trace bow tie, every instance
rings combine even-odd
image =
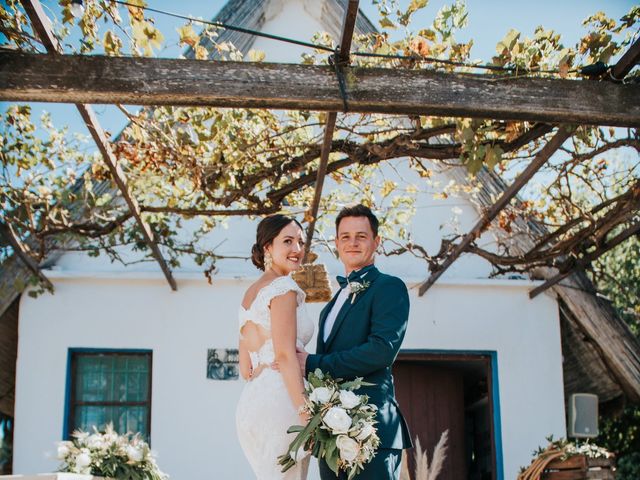
[[[351,280],[352,281],[355,276],[352,278],[353,271],[352,274],[350,274],[348,278],[347,278],[343,276],[337,276],[336,278],[339,285],[341,289],[345,288]]]
[[[355,270],[350,273],[348,277],[340,276],[336,277],[338,283],[341,289],[344,288],[351,282],[359,280],[362,277],[374,266],[370,265],[359,270]]]

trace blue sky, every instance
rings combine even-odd
[[[584,18],[600,10],[617,20],[628,11],[636,2],[624,0],[605,1],[583,0],[539,0],[535,2],[528,1],[482,0],[467,0],[469,15],[468,26],[455,37],[460,41],[475,40],[470,57],[488,62],[495,53],[495,45],[512,27],[530,36],[538,24],[562,34],[563,43],[573,46],[584,33],[581,23]],[[210,1],[182,0],[178,2],[163,0],[146,0],[149,6],[167,11],[211,19],[226,2],[221,0]],[[43,110],[51,112],[54,124],[59,127],[68,125],[71,132],[89,134],[75,107],[71,105],[33,103],[33,107],[36,117]],[[182,52],[178,46],[176,28],[184,24],[182,20],[154,14],[157,25],[164,34],[166,47],[159,55],[165,57],[176,57]],[[95,109],[104,128],[116,135],[126,124],[126,119],[115,107],[96,105]],[[430,25],[437,12],[442,6],[451,3],[440,0],[432,0],[424,10],[415,15],[412,28],[416,30]],[[370,0],[361,0],[361,10],[377,25],[377,9]],[[59,15],[60,9],[57,1],[45,0],[43,4],[48,15]],[[399,5],[406,7],[410,0],[401,0]],[[74,27],[77,36],[78,27]],[[7,108],[4,102],[2,110]]]

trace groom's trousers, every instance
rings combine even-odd
[[[398,480],[400,475],[402,454],[402,449],[379,449],[371,462],[366,464],[364,470],[354,477],[354,480]],[[341,472],[338,476],[331,470],[323,459],[318,462],[321,480],[347,480],[347,473]]]

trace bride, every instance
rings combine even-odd
[[[314,327],[304,308],[305,294],[289,274],[302,266],[304,244],[302,227],[296,220],[283,215],[277,214],[265,218],[258,225],[255,244],[252,249],[252,262],[264,272],[258,280],[247,289],[239,311],[240,338],[239,345],[239,359],[240,373],[247,382],[240,397],[236,412],[236,427],[241,446],[258,480],[306,480],[309,456],[297,462],[295,467],[283,474],[276,458],[286,452],[295,435],[285,433],[291,425],[307,423],[308,419],[298,411],[304,403],[304,385],[296,354],[296,346],[301,349],[307,344],[313,335]],[[271,368],[275,361],[277,368]]]

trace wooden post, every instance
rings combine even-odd
[[[573,267],[564,272],[560,273],[553,277],[547,280],[541,285],[533,289],[529,293],[529,297],[532,299],[541,293],[559,282],[570,275],[577,268],[583,268],[590,263],[598,258],[602,255],[629,238],[640,233],[640,223],[636,223],[636,224],[624,231],[605,243],[603,246],[594,252],[586,255],[576,261]]]
[[[557,131],[552,139],[544,146],[532,161],[513,183],[491,207],[481,217],[471,231],[464,236],[461,242],[456,245],[453,251],[445,260],[438,270],[436,270],[419,288],[419,295],[422,296],[454,262],[491,222],[498,214],[501,210],[505,208],[521,189],[531,178],[562,145],[567,139],[571,137],[573,130],[560,127]]]
[[[131,195],[126,178],[112,150],[104,132],[90,106],[81,104],[76,105],[89,131],[113,177],[113,178],[142,232],[143,236],[153,255],[160,266],[172,290],[177,290],[177,285],[149,226],[142,218],[140,208],[135,198]],[[30,19],[34,29],[51,55],[61,54],[61,48],[51,29],[50,21],[41,7],[39,0],[22,0],[23,5]]]
[[[0,220],[0,235],[6,238],[16,254],[24,264],[33,274],[39,278],[39,279],[50,292],[54,292],[54,287],[48,278],[43,274],[35,260],[27,253],[25,248],[20,241],[18,236],[15,233],[11,225],[7,224]]]
[[[305,253],[303,263],[307,263],[315,228],[324,181],[326,174],[328,162],[337,116],[337,112],[330,112],[326,120],[320,162],[318,170],[313,202],[310,211],[310,218],[307,233],[305,248]],[[340,47],[334,60],[337,73],[341,76],[341,70],[349,61],[349,54],[358,11],[359,0],[349,0],[345,13],[343,23],[343,29]],[[347,100],[343,99],[346,105]]]
[[[611,70],[610,74],[613,79],[618,81],[622,81],[626,75],[630,72],[632,68],[640,62],[640,39],[637,39],[634,43],[625,53]]]

